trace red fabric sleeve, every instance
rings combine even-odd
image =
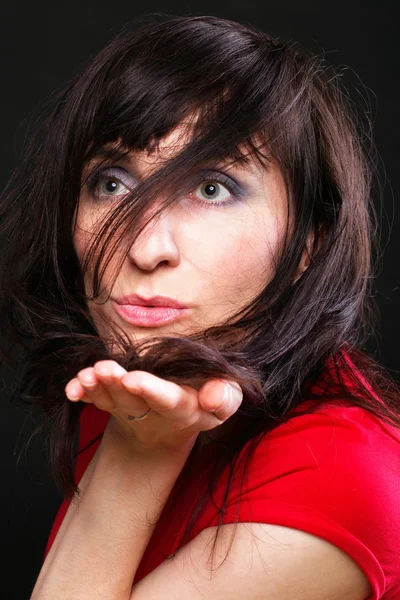
[[[328,406],[315,413],[295,417],[268,434],[259,443],[248,467],[238,505],[241,468],[237,470],[228,501],[228,507],[222,523],[243,522],[257,522],[281,525],[305,531],[326,540],[340,548],[357,562],[369,580],[373,591],[372,599],[400,599],[400,431],[384,424],[366,411],[357,407]],[[194,530],[193,537],[203,528],[218,525],[218,512],[210,502],[206,513]],[[222,476],[214,497],[220,507],[227,478],[227,471]]]
[[[241,467],[236,468],[228,499],[228,505],[222,523],[230,523],[235,521],[269,523],[299,529],[320,537],[340,548],[357,562],[370,582],[373,592],[369,600],[400,600],[400,430],[386,424],[365,410],[346,404],[342,406],[335,400],[332,404],[328,403],[317,412],[293,417],[264,436],[257,446],[247,468],[241,494],[240,489]],[[190,485],[184,490],[177,511],[178,524],[174,523],[170,515],[159,523],[139,568],[135,582],[163,561],[162,551],[170,555],[179,540],[178,530],[185,525],[184,515],[194,495],[195,486]],[[81,416],[80,450],[104,430],[110,415],[87,404]],[[215,504],[221,506],[228,473],[227,469],[219,478],[212,502],[207,502],[202,513],[193,528],[191,538],[207,527],[218,525],[218,515]],[[78,455],[75,478],[79,481],[100,443],[101,439]],[[68,508],[68,504],[65,500],[60,507],[50,533],[45,552],[46,556]]]

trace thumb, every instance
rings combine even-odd
[[[205,411],[214,413],[220,420],[225,420],[235,412],[239,407],[243,398],[243,393],[241,387],[237,382],[233,381],[218,379],[214,379],[206,382],[200,390],[198,398],[201,408]]]

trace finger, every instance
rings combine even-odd
[[[70,380],[65,388],[65,392],[69,400],[73,402],[83,401],[87,402],[91,402],[85,393],[85,390],[80,382],[78,378],[74,378]]]
[[[116,362],[108,360],[109,361],[98,361],[94,366],[94,371],[98,379],[107,390],[114,402],[114,410],[129,414],[141,414],[150,407],[146,403],[139,395],[133,393],[126,388],[120,379],[128,372],[123,367]]]
[[[233,381],[219,380],[208,380],[199,391],[199,403],[204,411],[211,413],[219,420],[223,422],[235,413],[241,404],[243,397],[243,393],[240,385]]]
[[[98,378],[92,366],[78,372],[77,377],[84,390],[85,393],[89,401],[95,404],[100,410],[110,411],[115,408],[115,404],[106,387]]]
[[[197,396],[197,391],[189,386],[182,386],[160,378],[145,371],[135,371],[128,373],[121,378],[122,383],[129,391],[142,397],[146,404],[155,411],[172,420],[180,419],[195,418],[199,411]]]

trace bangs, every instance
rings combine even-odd
[[[299,74],[302,58],[290,47],[291,60],[285,60],[286,46],[265,35],[226,21],[193,19],[192,23],[178,20],[165,31],[166,23],[142,27],[110,42],[87,67],[80,76],[79,95],[72,92],[65,108],[71,113],[70,126],[65,137],[70,138],[68,162],[76,173],[86,173],[94,160],[99,158],[105,161],[121,160],[130,153],[143,152],[150,154],[158,150],[162,140],[179,127],[182,132],[178,139],[178,152],[168,159],[160,161],[158,170],[138,184],[112,211],[107,213],[84,263],[84,270],[101,246],[107,249],[108,257],[103,266],[104,270],[123,238],[127,243],[123,255],[134,242],[132,235],[135,225],[158,197],[165,196],[165,201],[152,218],[198,184],[201,170],[232,162],[243,167],[256,162],[261,169],[268,170],[273,160],[281,167],[290,203],[290,183],[287,176],[303,143],[301,137],[309,121],[311,68]],[[94,269],[94,280],[99,273],[98,263]]]
[[[204,35],[189,37],[186,24],[175,24],[175,35],[161,35],[156,48],[149,48],[155,39],[148,35],[145,27],[132,33],[125,43],[126,50],[119,41],[118,54],[114,49],[117,40],[109,44],[87,68],[80,79],[86,83],[78,99],[72,99],[73,118],[70,126],[71,146],[74,150],[71,160],[80,155],[85,166],[95,155],[110,151],[111,143],[118,154],[108,154],[107,158],[114,159],[120,152],[143,151],[150,153],[157,149],[160,141],[176,128],[186,125],[188,142],[182,156],[186,170],[205,164],[231,161],[244,166],[251,160],[257,160],[261,168],[268,168],[274,143],[281,138],[292,141],[295,147],[299,123],[306,121],[298,116],[306,107],[307,76],[296,78],[282,58],[275,41],[262,36],[258,39],[247,31],[231,30],[217,23],[212,27],[203,23]],[[157,27],[153,23],[151,35],[157,35]],[[173,164],[179,168],[180,160]]]

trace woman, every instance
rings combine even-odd
[[[248,25],[213,17],[155,17],[126,26],[47,106],[0,201],[4,244],[1,289],[6,337],[26,351],[27,368],[18,394],[43,406],[50,425],[50,451],[56,480],[65,497],[49,536],[44,563],[30,599],[111,599],[229,598],[386,599],[399,597],[400,404],[398,387],[363,350],[374,314],[370,302],[374,213],[371,201],[373,148],[364,149],[354,107],[325,61],[292,43],[285,44]],[[15,359],[5,347],[2,356],[13,367]]]

